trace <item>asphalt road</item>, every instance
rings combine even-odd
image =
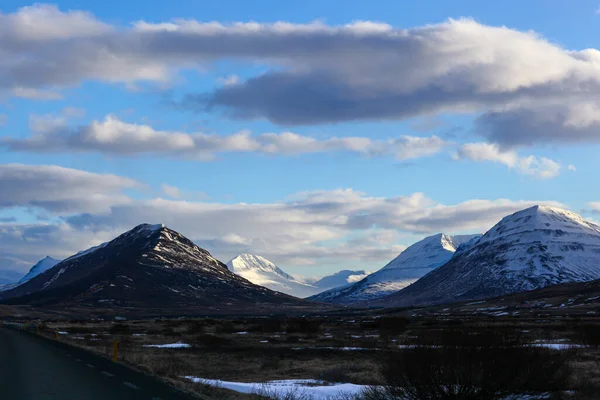
[[[175,399],[192,400],[192,398],[146,375],[80,349],[75,348],[27,333],[7,328],[0,328],[0,400],[99,400],[103,399],[118,400],[171,400]]]

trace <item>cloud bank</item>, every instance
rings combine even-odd
[[[401,119],[443,113],[482,113],[477,132],[503,147],[560,141],[564,142],[597,141],[597,99],[600,92],[600,52],[596,49],[567,50],[530,31],[524,32],[506,27],[487,26],[470,19],[459,19],[407,29],[376,22],[362,21],[334,26],[316,22],[306,24],[238,22],[228,24],[182,19],[156,23],[139,21],[127,26],[110,25],[83,11],[62,11],[54,6],[41,4],[0,15],[0,92],[7,96],[51,98],[60,96],[61,90],[90,80],[128,85],[142,82],[170,83],[180,70],[204,68],[224,60],[265,66],[265,72],[245,80],[226,79],[212,91],[188,94],[175,102],[180,108],[203,111],[218,109],[235,118],[265,118],[280,124],[316,124],[358,120]]]
[[[149,125],[126,123],[114,116],[108,116],[102,121],[93,121],[89,124],[75,127],[68,126],[64,117],[36,116],[30,122],[30,127],[34,134],[27,138],[0,138],[0,144],[12,151],[47,152],[98,152],[110,155],[124,155],[151,154],[172,157],[186,156],[200,160],[210,160],[220,153],[247,152],[275,155],[295,155],[302,154],[346,151],[371,157],[380,156],[392,156],[398,160],[407,160],[436,154],[448,147],[450,143],[436,136],[420,137],[406,135],[383,140],[376,140],[365,137],[333,137],[321,139],[300,135],[292,132],[268,133],[253,135],[248,131],[242,131],[229,135],[225,135],[156,130]]]
[[[127,192],[142,184],[127,178],[58,167],[11,164],[0,166],[0,209],[31,208],[54,215],[50,222],[21,223],[13,221],[0,222],[0,254],[29,259],[50,255],[64,257],[107,240],[143,222],[163,223],[189,237],[223,260],[242,252],[257,252],[283,265],[313,265],[327,263],[342,264],[350,262],[366,263],[373,268],[384,264],[405,248],[400,242],[439,232],[483,232],[505,215],[538,203],[561,205],[554,202],[497,200],[470,200],[452,205],[444,205],[419,192],[397,197],[375,197],[348,189],[299,193],[277,202],[249,204],[243,203],[223,203],[174,199],[130,197]]]

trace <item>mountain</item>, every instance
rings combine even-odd
[[[47,256],[34,265],[25,276],[20,279],[17,283],[21,284],[33,278],[43,272],[53,267],[61,261],[57,260],[51,257]]]
[[[319,288],[299,281],[279,268],[273,263],[265,258],[257,255],[247,254],[241,254],[226,263],[229,270],[253,283],[257,285],[263,286],[275,291],[284,293],[298,297],[307,297],[319,292]]]
[[[21,276],[21,275],[22,274],[12,270],[0,270],[0,285],[5,285],[12,284],[17,282]]]
[[[480,299],[542,288],[554,284],[591,281],[600,278],[600,226],[586,220],[573,212],[549,206],[535,206],[505,217],[472,246],[454,257],[447,263],[401,291],[374,303],[374,305],[401,306],[428,305]]]
[[[350,286],[329,290],[309,298],[315,301],[343,304],[375,299],[397,292],[433,270],[446,263],[462,245],[464,249],[477,241],[480,235],[458,235],[452,236],[441,233],[426,238],[412,245],[406,249],[381,269]]]
[[[225,265],[182,235],[162,225],[142,224],[107,243],[79,253],[60,262],[53,267],[15,288],[0,293],[2,301],[17,304],[111,307],[168,308],[208,311],[276,306],[306,304],[304,301],[257,286],[229,271]]]
[[[337,272],[332,275],[326,276],[312,283],[312,285],[321,289],[328,289],[340,287],[347,286],[365,277],[368,273],[363,270],[354,271],[350,270],[342,270]]]

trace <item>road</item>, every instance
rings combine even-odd
[[[0,399],[5,400],[167,400],[192,400],[192,398],[146,375],[80,349],[75,348],[28,333],[6,328],[0,328]]]

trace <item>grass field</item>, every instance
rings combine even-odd
[[[129,321],[66,321],[40,323],[40,333],[63,341],[111,357],[113,340],[119,339],[119,360],[208,398],[230,399],[261,398],[257,395],[242,394],[209,385],[192,383],[186,376],[234,382],[263,382],[294,379],[318,382],[323,385],[341,383],[381,387],[397,386],[398,378],[406,387],[417,384],[432,385],[425,380],[437,377],[436,386],[459,378],[444,375],[443,369],[461,371],[474,379],[479,372],[470,370],[470,365],[479,365],[479,370],[487,372],[486,382],[516,379],[501,375],[501,371],[514,370],[520,375],[531,375],[531,380],[522,384],[533,388],[531,392],[554,398],[597,399],[600,392],[600,324],[594,319],[496,317],[463,320],[446,317],[428,318],[407,318],[403,316],[359,316],[353,315],[298,318],[266,318],[258,317],[236,318],[160,319]],[[356,399],[391,399],[400,398],[388,393],[377,398],[359,394]],[[547,370],[549,364],[560,366],[560,379],[557,370]],[[491,363],[488,359],[507,359]],[[460,399],[486,397],[454,397]]]

